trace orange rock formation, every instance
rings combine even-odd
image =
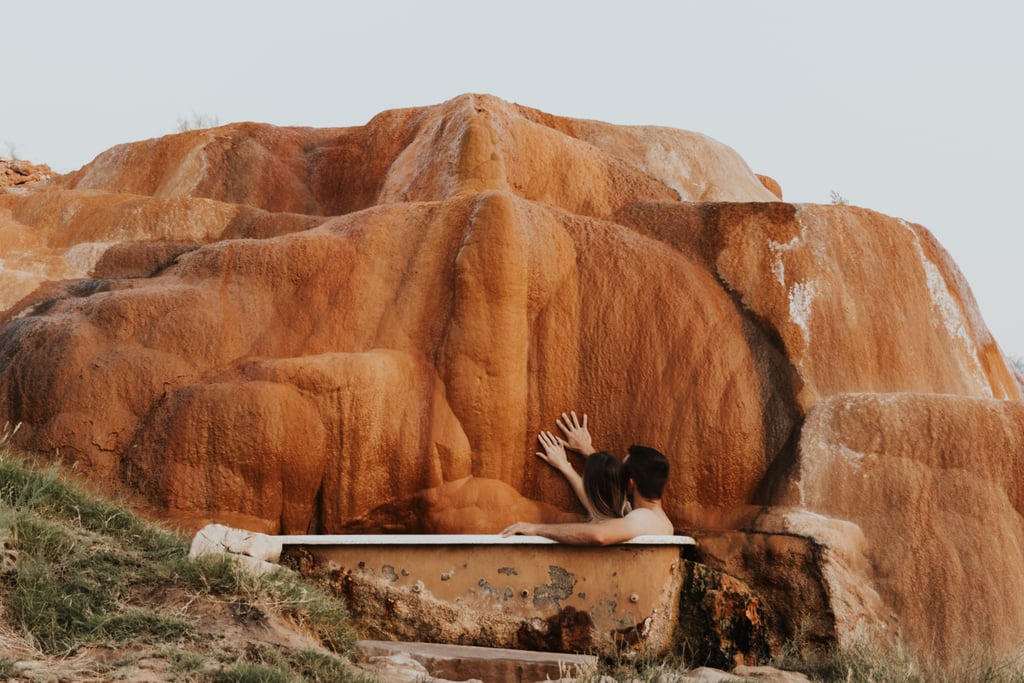
[[[0,159],[0,188],[15,187],[48,180],[56,175],[48,165],[36,165],[20,159]]]
[[[665,508],[681,530],[734,529],[800,535],[819,545],[833,636],[862,623],[897,630],[919,646],[973,639],[1008,649],[1024,625],[1024,536],[1015,478],[1022,454],[1021,388],[987,329],[956,265],[925,228],[857,207],[783,204],[777,182],[754,174],[733,150],[702,135],[667,128],[629,127],[558,117],[487,96],[465,95],[436,106],[384,112],[360,128],[317,129],[235,124],[114,147],[78,171],[32,189],[0,195],[0,421],[21,422],[21,446],[60,453],[94,477],[142,496],[164,514],[194,527],[211,520],[272,533],[364,529],[440,532],[495,531],[517,518],[560,519],[579,510],[561,478],[535,456],[535,435],[565,409],[588,412],[600,446],[620,453],[633,442],[665,450],[673,465]],[[1001,621],[951,608],[933,620],[922,592],[937,586],[964,594],[969,583],[972,605],[989,602]],[[755,587],[763,567],[745,566],[734,557],[721,559]],[[997,570],[1001,583],[975,576]]]

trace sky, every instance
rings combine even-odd
[[[321,127],[361,125],[382,110],[439,103],[464,93],[485,93],[558,115],[626,125],[660,125],[704,133],[734,148],[756,172],[770,175],[781,184],[786,202],[828,203],[834,190],[853,204],[925,225],[952,255],[970,285],[990,330],[1007,356],[1024,358],[1024,320],[1015,286],[1024,246],[1024,219],[1015,209],[1024,181],[1024,39],[1024,2],[962,1],[693,0],[520,0],[496,3],[485,0],[227,1],[0,0],[4,61],[0,99],[0,156],[14,155],[65,172],[79,168],[112,145],[174,133],[179,120],[195,118]]]

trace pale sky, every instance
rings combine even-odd
[[[953,256],[973,290],[990,329],[1007,355],[1024,357],[1024,320],[1016,287],[1024,240],[1023,219],[1014,207],[1024,182],[1024,38],[1024,3],[1011,1],[725,1],[486,0],[240,1],[0,0],[3,65],[0,96],[0,156],[16,155],[64,172],[77,169],[112,145],[173,133],[179,119],[198,114],[226,123],[245,120],[320,127],[361,125],[383,109],[436,104],[464,93],[487,93],[554,114],[616,123],[661,125],[704,133],[736,149],[755,171],[775,177],[789,202],[827,203],[834,189],[852,203],[927,226]]]

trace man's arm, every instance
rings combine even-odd
[[[659,532],[651,529],[651,520],[647,519],[648,515],[638,513],[638,509],[623,517],[603,520],[596,522],[549,524],[539,524],[519,522],[508,527],[500,533],[504,537],[515,535],[539,535],[563,543],[577,545],[607,545],[625,542],[637,536]]]

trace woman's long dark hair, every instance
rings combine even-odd
[[[626,483],[623,465],[616,456],[606,451],[599,451],[588,456],[584,463],[582,478],[584,491],[597,515],[604,518],[613,518],[622,517],[627,512]]]

